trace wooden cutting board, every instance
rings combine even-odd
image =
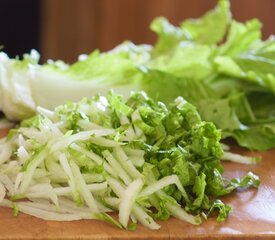
[[[158,221],[162,226],[160,230],[156,231],[149,230],[139,225],[136,231],[131,232],[125,230],[121,230],[111,225],[104,222],[93,220],[85,220],[70,222],[58,222],[41,220],[21,213],[18,217],[13,217],[11,209],[0,208],[0,239],[99,239],[103,240],[108,239],[210,239],[270,239],[275,239],[275,150],[259,153],[252,153],[242,149],[237,149],[238,152],[248,155],[260,155],[263,157],[262,162],[257,165],[245,165],[225,162],[225,177],[241,177],[249,171],[252,171],[260,177],[262,182],[259,189],[249,189],[236,192],[222,199],[235,208],[227,220],[218,224],[213,216],[199,226],[194,226],[173,218],[167,221]]]

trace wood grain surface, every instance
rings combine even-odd
[[[11,209],[0,208],[0,239],[99,239],[103,240],[108,239],[203,239],[251,239],[275,239],[275,150],[259,153],[252,153],[242,149],[237,148],[233,150],[248,155],[260,155],[263,157],[262,162],[257,165],[246,165],[224,162],[225,170],[224,175],[229,178],[234,177],[240,177],[249,171],[251,171],[260,176],[262,182],[259,189],[248,189],[236,192],[222,199],[234,208],[228,219],[221,223],[217,223],[213,215],[208,221],[204,221],[200,226],[194,226],[171,217],[168,221],[160,221],[161,229],[156,231],[149,230],[139,225],[136,231],[132,232],[118,229],[111,225],[104,222],[93,220],[85,220],[69,222],[62,222],[46,221],[23,214],[13,218]],[[6,132],[0,132],[0,136],[4,134]]]

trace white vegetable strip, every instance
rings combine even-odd
[[[15,192],[17,192],[20,184],[22,180],[23,176],[23,172],[19,172],[17,176],[16,177],[14,187]]]
[[[29,147],[29,143],[28,145],[24,137],[20,132],[18,135],[17,142],[18,140],[18,145],[21,146],[23,146],[27,151],[27,144]]]
[[[118,146],[123,145],[125,144],[117,141],[116,141],[108,139],[101,137],[92,137],[88,140],[91,142],[97,145],[105,147],[114,147]]]
[[[0,181],[3,185],[8,191],[11,194],[9,195],[13,195],[15,192],[15,190],[14,185],[12,181],[7,175],[0,172]]]
[[[41,209],[29,206],[24,203],[17,203],[18,209],[22,212],[30,215],[36,217],[46,220],[61,221],[68,221],[79,220],[83,218],[78,214],[65,214],[43,210]]]
[[[123,185],[116,179],[112,177],[108,176],[107,175],[106,180],[108,183],[108,184],[114,192],[119,198],[121,198],[125,190]]]
[[[37,201],[33,201],[33,199],[30,200],[32,201],[26,201],[18,202],[22,205],[28,206],[36,208],[43,210],[56,212],[61,213],[68,213],[59,207],[61,206],[56,207],[58,206],[52,204],[48,201],[43,199],[38,199]]]
[[[5,197],[6,193],[6,190],[2,182],[0,182],[0,202],[2,202]]]
[[[73,211],[87,213],[88,211],[90,215],[91,213],[89,212],[91,212],[89,208],[86,206],[84,206],[78,207],[74,202],[67,198],[63,197],[59,197],[59,201],[61,206],[65,207]]]
[[[135,132],[137,137],[140,138],[144,139],[145,140],[146,138],[143,132],[137,125],[135,122],[141,120],[141,117],[137,108],[132,114],[131,117],[131,119],[133,123]]]
[[[139,205],[135,204],[134,203],[132,211],[133,213],[133,214],[137,220],[143,224],[144,226],[150,228],[148,229],[156,230],[160,228],[160,225],[155,222],[152,217],[147,214]]]
[[[97,173],[91,174],[87,173],[83,173],[82,176],[83,176],[86,183],[99,183],[104,181],[105,180],[102,174],[95,174]]]
[[[74,143],[70,145],[70,149],[71,148],[81,153],[82,153],[94,161],[98,164],[102,164],[103,160],[100,156],[94,153],[93,151],[89,150],[89,151],[85,149]]]
[[[106,190],[108,186],[106,181],[105,183],[93,184],[87,184],[87,187],[89,191],[94,192],[104,190]],[[53,188],[53,192],[58,196],[70,196],[71,194],[71,187],[61,187],[59,188]],[[29,198],[45,198],[49,195],[47,193],[42,191],[40,192],[36,191],[38,192],[27,192],[26,195]]]
[[[58,182],[67,182],[67,176],[64,170],[64,168],[62,164],[58,164],[54,159],[49,159],[51,160],[46,159],[49,161],[46,161],[46,169],[47,167],[49,174],[50,172],[50,179],[51,179]],[[59,156],[58,159],[60,158]]]
[[[11,201],[7,199],[2,199],[4,200],[0,201],[0,206],[12,208],[14,203]]]
[[[82,217],[80,218],[83,219],[97,219],[97,218],[94,214],[90,213],[90,209],[86,207],[78,207],[71,201],[65,200],[61,198],[60,200],[59,198],[60,204],[60,206],[58,208],[54,205],[50,204],[47,200],[41,199],[32,199],[31,198],[32,202],[20,202],[21,205],[29,206],[32,207],[47,211],[51,211],[59,213],[65,213],[76,214]]]
[[[239,163],[244,164],[257,164],[259,162],[259,158],[255,157],[242,156],[242,155],[234,153],[228,152],[224,152],[222,159],[223,160],[225,160]]]
[[[119,162],[120,164],[129,175],[134,179],[141,177],[141,173],[138,171],[130,160],[129,161],[127,156],[121,147],[120,146],[115,148],[114,149],[114,153],[113,153],[115,157]]]
[[[57,206],[59,206],[58,198],[56,193],[53,188],[50,184],[37,184],[29,188],[29,191],[34,194],[38,192],[43,192],[47,199],[47,197],[51,199],[53,203]],[[27,193],[26,196],[28,197]]]
[[[1,149],[0,158],[0,165],[7,161],[11,156],[12,152],[12,148],[10,144],[9,143],[5,143],[5,145],[4,143]]]
[[[135,139],[136,137],[136,135],[132,125],[127,116],[122,115],[120,118],[120,121],[121,125],[127,127],[126,136],[126,140],[130,141]]]
[[[70,188],[71,186],[72,194],[73,194],[77,192],[75,180],[73,176],[73,174],[67,159],[65,154],[64,153],[60,155],[59,159],[62,166],[64,170],[68,177],[68,181]]]
[[[230,146],[226,144],[222,143],[221,145],[224,151],[229,151],[230,150]]]
[[[167,176],[155,182],[143,189],[139,196],[140,197],[148,196],[162,189],[163,188],[172,184],[175,184],[178,188],[184,197],[185,198],[187,198],[187,194],[184,189],[177,176],[178,175],[170,175],[172,176]]]
[[[135,218],[145,226],[153,230],[159,229],[160,227],[152,218],[152,217],[147,214],[137,203],[134,203],[132,208],[132,212]],[[106,177],[106,179],[109,185],[116,195],[121,199],[125,190],[121,183],[117,180],[111,177]]]
[[[79,190],[89,208],[95,213],[99,213],[99,209],[98,208],[95,200],[92,194],[88,188],[78,167],[74,162],[75,161],[70,161],[70,164],[72,172],[75,178],[76,183],[78,184],[77,187]]]
[[[122,225],[126,228],[127,228],[128,223],[131,211],[134,203],[138,194],[142,188],[143,184],[144,184],[142,180],[140,179],[136,179],[128,185],[121,198],[121,201],[119,207],[119,220]]]
[[[119,177],[123,180],[126,185],[130,184],[131,180],[132,181],[130,177],[112,155],[108,150],[106,150],[102,152],[102,153],[105,158],[109,163],[114,170],[115,170]]]
[[[131,213],[130,218],[133,223],[137,223],[137,221],[136,217],[132,214]]]
[[[143,158],[145,153],[144,150],[139,149],[135,149],[128,147],[124,146],[123,149],[128,156],[134,156]]]
[[[138,167],[142,167],[145,161],[143,157],[133,156],[129,156],[129,160],[133,163],[134,166]]]
[[[28,138],[33,139],[42,144],[45,144],[48,140],[46,135],[40,131],[34,128],[21,128],[20,132],[25,136]]]
[[[54,117],[54,112],[48,109],[38,106],[36,109],[37,112],[46,117],[50,118],[50,119]]]
[[[106,190],[108,186],[107,182],[103,182],[103,183],[92,184],[88,184],[86,185],[88,190],[92,192],[100,191],[102,190]],[[68,187],[64,187],[60,188],[54,188],[55,193],[58,195],[66,195],[70,193],[70,188]]]
[[[114,134],[115,134],[115,130],[113,129],[94,129],[96,130],[84,131],[80,132],[72,135],[59,141],[51,147],[51,151],[54,151],[59,150],[65,148],[71,144],[72,143],[78,141],[91,140],[93,135],[97,137],[106,136]],[[94,140],[95,138],[93,136],[93,138]]]
[[[43,123],[51,130],[54,135],[54,137],[61,137],[63,135],[59,128],[54,124],[52,122],[48,117],[44,115]]]
[[[101,213],[113,212],[114,211],[110,208],[104,205],[104,204],[97,200],[95,200],[98,208]]]
[[[20,171],[21,167],[18,162],[19,161],[13,160],[11,160],[7,162],[3,164],[2,164],[1,168],[1,172],[10,176],[14,176],[14,178],[16,174]]]
[[[39,168],[38,167],[34,173],[33,178],[37,180],[38,179],[44,178],[49,176],[51,174],[43,168],[44,169]]]
[[[30,159],[30,156],[28,152],[26,151],[25,147],[21,145],[18,149],[17,152],[17,154],[21,161],[19,162],[21,163],[25,163],[25,162],[29,157]]]
[[[29,164],[26,171],[24,172],[23,179],[20,186],[18,190],[19,194],[22,193],[24,193],[30,184],[31,183],[34,172],[38,165],[40,165],[44,160],[47,154],[48,149],[46,148],[48,147],[44,147],[32,160]]]
[[[118,178],[118,175],[112,167],[106,162],[103,163],[104,170],[112,176],[116,178]]]
[[[104,201],[109,205],[116,208],[117,209],[119,208],[120,200],[119,198],[113,197],[108,197],[104,198]]]
[[[175,206],[170,203],[166,202],[166,204],[165,204],[171,214],[175,217],[179,219],[190,223],[194,225],[198,225],[201,224],[201,220],[199,216],[194,216],[190,214],[189,214],[180,207]]]

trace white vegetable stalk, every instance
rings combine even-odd
[[[120,203],[120,199],[115,197],[107,197],[104,199],[107,204],[117,209],[119,208]]]
[[[92,137],[88,140],[91,142],[99,146],[106,147],[115,147],[119,146],[124,145],[124,143],[108,139],[101,137]]]
[[[124,147],[123,148],[123,149],[128,156],[129,158],[129,156],[133,156],[143,158],[145,153],[144,150],[138,149],[134,149],[126,146]]]
[[[25,203],[17,203],[18,209],[22,212],[28,214],[32,216],[46,220],[59,221],[67,221],[80,220],[83,218],[78,214],[64,214],[51,211],[48,210],[44,210],[26,205]]]
[[[135,218],[145,226],[149,228],[149,229],[156,230],[160,228],[160,225],[159,225],[153,220],[151,216],[149,216],[143,208],[136,203],[134,203],[132,208],[132,212]],[[116,195],[120,198],[123,196],[125,189],[119,181],[114,178],[110,177],[106,177],[106,179],[109,185]]]
[[[190,223],[194,225],[198,225],[201,224],[201,218],[198,216],[200,215],[194,216],[184,211],[181,207],[175,206],[170,203],[169,204],[167,201],[166,206],[171,214],[175,217],[179,219]]]
[[[139,138],[144,139],[142,140],[146,140],[146,138],[143,132],[138,126],[136,123],[136,122],[141,120],[141,117],[139,113],[138,109],[134,111],[131,116],[131,119],[133,123],[136,136]]]
[[[18,192],[19,194],[24,193],[29,186],[32,180],[32,178],[36,169],[44,160],[47,154],[48,150],[46,146],[42,148],[42,149],[31,161],[27,167],[27,169],[24,173],[23,178],[19,187]]]
[[[101,165],[103,163],[103,159],[98,155],[96,154],[91,150],[89,150],[89,151],[84,148],[81,147],[75,143],[74,143],[70,145],[70,149],[71,148],[83,154],[88,157],[94,161],[98,164]]]
[[[40,192],[44,193],[44,195],[45,197],[50,199],[58,208],[59,204],[59,203],[57,195],[50,183],[46,184],[38,184],[33,186],[29,188],[30,193],[31,191],[30,195],[32,194],[34,195]],[[29,197],[27,193],[26,195],[28,197]]]
[[[103,182],[105,183],[91,184],[87,184],[87,187],[89,191],[94,192],[105,190],[109,189],[108,188],[107,182]],[[33,191],[31,188],[30,191],[26,193],[26,196],[29,198],[46,198],[49,196],[48,192],[42,191]],[[71,187],[60,187],[56,188],[53,188],[53,192],[58,196],[71,196]]]
[[[98,208],[95,200],[91,192],[88,188],[82,176],[78,166],[73,162],[75,161],[70,161],[70,163],[71,169],[75,179],[75,181],[80,192],[89,208],[91,209],[93,213],[99,213],[99,209]]]
[[[136,179],[141,177],[141,173],[135,168],[134,164],[130,161],[125,153],[121,147],[119,146],[120,147],[115,147],[114,150],[113,154],[116,159],[117,159],[120,164],[124,169],[124,170],[128,172],[128,174],[133,178],[131,179]]]
[[[12,195],[16,192],[15,191],[14,185],[12,181],[6,174],[0,173],[0,183],[2,183],[2,186],[7,189],[9,194]]]
[[[60,155],[59,160],[65,172],[68,177],[68,183],[72,191],[72,195],[73,194],[75,198],[79,195],[78,194],[76,187],[76,182],[74,178],[73,174],[67,159],[66,155],[64,153]]]
[[[27,151],[24,146],[20,146],[17,151],[17,154],[21,161],[19,162],[21,163],[25,163],[27,159],[31,158],[30,157],[29,153]]]
[[[11,156],[12,152],[12,148],[10,144],[11,143],[6,143],[1,147],[0,160],[0,165],[7,161]]]
[[[51,150],[52,152],[64,149],[65,148],[74,142],[79,141],[83,141],[88,139],[91,141],[92,139],[96,139],[100,137],[102,136],[106,136],[110,135],[115,134],[115,130],[113,129],[94,129],[96,130],[84,131],[80,132],[72,135],[68,137],[63,139],[64,140],[59,141],[51,147]],[[96,138],[91,136],[96,136],[97,138]],[[112,141],[112,145],[114,141]],[[109,141],[111,141],[110,139]]]
[[[130,184],[130,183],[132,180],[128,174],[121,166],[108,150],[106,150],[102,152],[102,153],[106,160],[108,161],[110,165],[115,171],[118,175],[124,182],[126,185]]]
[[[6,190],[3,183],[1,181],[0,183],[0,202],[2,202],[5,197],[6,193]]]
[[[224,152],[222,159],[223,160],[239,163],[244,164],[257,164],[260,160],[260,158],[258,157],[251,157],[245,156],[235,153],[228,152]]]
[[[121,125],[126,127],[127,128],[126,133],[125,140],[131,141],[132,140],[136,139],[136,135],[134,131],[133,127],[127,116],[122,116],[121,115],[120,120]]]
[[[152,217],[147,214],[141,207],[136,204],[134,204],[132,210],[133,214],[137,220],[143,224],[144,226],[150,228],[148,229],[157,230],[160,228],[160,225],[155,222]]]
[[[170,175],[172,176],[167,176],[155,182],[143,189],[141,193],[140,192],[139,197],[143,197],[148,196],[162,189],[167,186],[172,185],[170,184],[175,184],[178,188],[182,194],[185,199],[187,198],[187,194],[179,180],[177,175]]]
[[[142,167],[145,161],[143,157],[133,156],[129,156],[129,160],[131,161],[134,166],[138,167]]]
[[[142,188],[143,184],[144,184],[142,180],[140,179],[136,179],[128,185],[121,198],[121,201],[119,207],[119,220],[122,225],[126,228],[127,228],[128,223],[129,219],[132,209],[134,203],[138,194]]]

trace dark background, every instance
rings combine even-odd
[[[20,54],[30,51],[32,48],[39,49],[40,45],[39,33],[40,5],[41,1],[30,0],[26,0],[22,1],[18,0],[0,0],[0,45],[4,45],[4,51],[13,57]]]
[[[67,62],[72,62],[76,60],[78,55],[82,53],[88,53],[97,48],[103,51],[109,50],[125,40],[130,40],[137,44],[142,43],[154,43],[155,37],[149,28],[150,22],[157,16],[165,16],[174,24],[180,23],[183,19],[192,17],[194,18],[198,17],[216,5],[217,0],[100,0],[0,0],[0,45],[4,45],[4,51],[12,57],[28,52],[33,48],[38,50],[41,54],[43,62],[47,59],[61,59]],[[275,19],[274,15],[275,5],[275,0],[231,0],[232,10],[234,18],[240,21],[244,21],[254,18],[260,19],[264,23],[263,32],[263,39],[275,33]]]

